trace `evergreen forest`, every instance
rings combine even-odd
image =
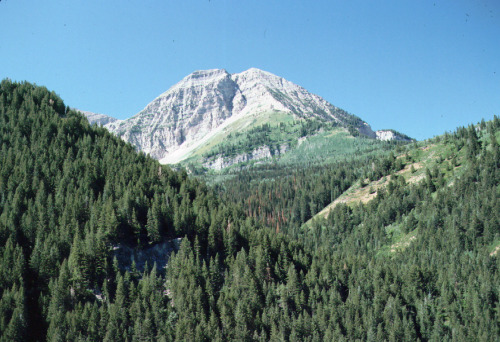
[[[500,337],[500,118],[467,126],[426,141],[403,144],[387,143],[376,151],[322,164],[256,166],[217,179],[196,178],[183,170],[173,170],[132,147],[103,128],[90,125],[84,116],[67,106],[55,92],[26,82],[18,83],[6,79],[0,85],[0,341],[464,341],[498,341]],[[180,242],[166,264],[124,265],[114,254],[120,248],[147,250],[171,240]],[[267,126],[257,132],[265,137]]]

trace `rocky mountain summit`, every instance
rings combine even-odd
[[[333,124],[369,137],[376,139],[377,135],[366,122],[331,104],[322,98],[283,78],[255,68],[240,73],[232,74],[223,69],[196,71],[189,75],[155,99],[136,115],[128,119],[105,122],[106,118],[89,116],[89,120],[102,124],[111,131],[163,163],[172,164],[182,161],[208,146],[212,146],[228,138],[232,133],[241,132],[258,124],[269,122],[279,123],[276,117],[285,115],[288,120],[307,120]]]

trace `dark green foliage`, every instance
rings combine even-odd
[[[243,172],[217,188],[222,198],[199,181],[165,167],[100,128],[90,127],[83,117],[67,108],[55,94],[27,83],[18,84],[6,80],[0,84],[0,312],[0,340],[109,341],[241,341],[406,340],[411,341],[472,340],[496,341],[499,337],[499,255],[489,255],[500,242],[500,232],[498,118],[481,126],[460,129],[441,140],[455,151],[440,167],[430,167],[422,181],[412,186],[394,174],[406,165],[396,151],[333,165],[298,168],[292,171],[277,167]],[[130,271],[121,271],[111,252],[117,242],[140,249],[176,237],[183,237],[180,249],[165,265],[150,264],[141,273],[133,265]],[[338,205],[325,220],[315,220],[310,227],[302,224],[360,179],[376,179],[393,174],[385,190],[377,190],[377,197],[366,205]],[[461,174],[451,184],[445,174],[461,163]],[[404,249],[391,251],[391,246],[407,241]],[[454,159],[454,166],[443,166]]]

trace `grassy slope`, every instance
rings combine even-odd
[[[450,163],[452,158],[455,154],[453,152],[453,147],[442,142],[430,144],[423,142],[420,147],[412,148],[396,157],[402,158],[405,165],[403,169],[394,174],[398,176],[404,177],[405,181],[410,184],[418,182],[425,178],[426,168],[431,169],[436,166],[445,174],[445,179],[450,183],[456,177],[460,175],[461,165],[460,163],[463,158],[463,151],[457,155],[458,166],[452,167]],[[365,180],[364,182],[358,181],[334,201],[314,216],[309,222],[319,217],[326,218],[331,210],[338,204],[343,203],[350,205],[356,205],[360,202],[367,203],[377,195],[377,191],[386,187],[391,179],[390,175],[371,182]]]

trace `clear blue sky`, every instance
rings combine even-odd
[[[404,0],[386,1],[291,1],[157,0],[83,1],[1,0],[0,5],[0,77],[20,81],[24,80],[46,86],[60,95],[67,105],[124,119],[136,114],[158,95],[196,69],[223,68],[234,74],[254,66],[286,78],[365,120],[375,129],[392,128],[419,139],[428,138],[470,123],[492,119],[494,114],[500,115],[500,0],[409,1]]]

